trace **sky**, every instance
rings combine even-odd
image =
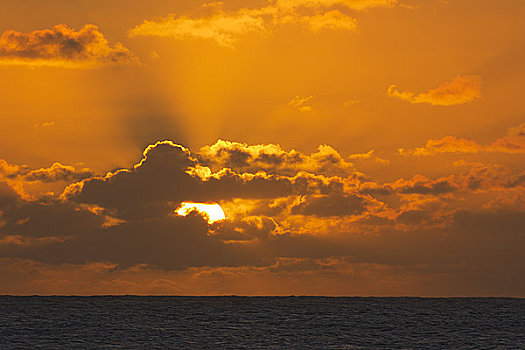
[[[525,1],[519,0],[263,0],[252,1],[80,0],[2,0],[0,15],[0,294],[282,295],[387,296],[525,296],[525,100],[522,93],[525,82]]]

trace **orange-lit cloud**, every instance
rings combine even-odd
[[[93,173],[87,168],[76,169],[75,167],[67,165],[63,165],[57,162],[53,163],[50,167],[31,170],[26,166],[22,166],[11,164],[0,158],[0,179],[3,177],[31,182],[38,181],[42,182],[73,181],[78,181],[93,176]]]
[[[525,122],[516,127],[510,128],[505,136],[497,140],[487,148],[491,151],[497,152],[497,151],[509,153],[521,153],[525,152]]]
[[[53,121],[44,121],[46,122],[39,123],[35,123],[34,126],[36,128],[41,127],[46,128],[55,126],[55,122]]]
[[[296,0],[275,0],[275,6],[281,9],[294,9],[303,7],[316,8],[339,6],[352,10],[361,11],[373,8],[392,7],[399,4],[399,0]]]
[[[255,173],[258,171],[265,171],[271,174],[289,175],[293,176],[298,172],[302,171],[331,176],[336,175],[345,175],[356,174],[355,169],[352,163],[348,162],[333,148],[327,145],[318,146],[318,151],[309,155],[294,150],[288,151],[284,150],[280,145],[270,144],[249,145],[242,143],[219,140],[213,145],[202,147],[198,153],[201,158],[211,166],[222,168],[231,168],[237,171]]]
[[[195,19],[183,16],[177,18],[173,15],[153,21],[145,20],[141,25],[137,26],[130,31],[130,36],[147,36],[170,37],[181,40],[190,38],[209,39],[216,41],[218,44],[227,47],[233,47],[239,35],[250,33],[263,33],[266,31],[263,19],[252,15],[248,13],[238,13],[231,15],[227,15],[222,13],[211,17]]]
[[[63,165],[57,162],[51,165],[51,167],[38,169],[31,171],[24,175],[23,178],[26,181],[40,181],[45,182],[68,181],[76,181],[93,176],[93,174],[90,170],[86,168],[82,169],[76,169],[72,166]]]
[[[375,155],[375,150],[370,150],[370,151],[366,153],[362,153],[352,154],[351,155],[347,157],[352,160],[358,160],[356,161],[363,160],[372,160],[376,163],[378,164],[387,165],[391,162],[387,159],[376,156]]]
[[[342,104],[346,107],[352,106],[360,103],[360,101],[358,100],[353,99],[349,99],[347,100]]]
[[[490,152],[496,152],[516,154],[525,153],[525,123],[509,129],[508,133],[491,144],[483,145],[475,141],[462,138],[458,138],[453,136],[447,136],[440,139],[429,139],[424,146],[413,149],[399,149],[399,154],[407,156],[429,156],[442,153],[467,153]]]
[[[442,84],[436,88],[432,89],[425,93],[401,92],[397,89],[396,85],[391,85],[388,89],[388,95],[415,104],[423,103],[442,106],[447,106],[463,104],[471,102],[480,97],[482,81],[481,77],[476,75],[468,75],[464,76],[458,75],[450,81]]]
[[[130,36],[146,36],[171,37],[180,40],[196,38],[212,40],[223,47],[234,47],[240,36],[250,33],[257,34],[263,34],[270,33],[274,27],[279,25],[294,24],[315,32],[323,30],[339,30],[352,31],[356,30],[356,19],[336,8],[341,7],[351,11],[360,11],[372,8],[383,7],[391,7],[398,4],[397,0],[304,0],[298,1],[278,0],[271,1],[269,5],[257,8],[242,8],[236,11],[225,12],[221,10],[222,2],[202,5],[206,9],[218,9],[218,13],[210,16],[198,17],[176,16],[172,14],[166,17],[153,20],[146,20],[129,31]]]
[[[19,175],[22,170],[20,166],[13,164],[8,163],[6,160],[0,158],[0,175],[4,177],[14,177],[18,175]]]
[[[435,180],[430,179],[420,175],[415,175],[412,179],[408,180],[400,179],[397,180],[391,185],[394,190],[404,194],[410,194],[437,195],[444,194],[452,192],[456,189],[454,183],[450,180],[452,179],[442,178]]]
[[[483,150],[485,148],[475,141],[451,136],[447,136],[436,140],[433,139],[427,140],[425,146],[416,148],[411,150],[402,148],[398,150],[401,155],[421,156],[427,156],[442,153],[477,153]]]
[[[311,106],[307,104],[312,98],[314,96],[299,96],[299,95],[295,97],[287,104],[297,109],[298,111],[303,112],[308,112],[312,110]]]
[[[90,68],[107,66],[136,65],[140,62],[134,54],[120,43],[117,43],[112,47],[95,25],[86,25],[81,29],[77,31],[63,24],[59,24],[50,29],[38,30],[28,33],[23,33],[10,30],[4,32],[0,37],[0,65],[15,65],[36,67],[41,66],[68,68]]]
[[[318,32],[324,30],[341,30],[354,31],[357,27],[355,19],[337,10],[332,10],[323,13],[306,16],[288,15],[280,18],[280,23],[285,24],[290,23],[299,25],[312,31],[313,32]]]

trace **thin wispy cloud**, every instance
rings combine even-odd
[[[308,112],[312,111],[312,107],[308,104],[314,96],[306,96],[298,95],[295,97],[290,101],[289,101],[288,105],[293,107],[299,111],[302,112]]]
[[[507,153],[514,154],[525,153],[525,124],[520,124],[519,126],[510,128],[505,136],[499,138],[491,144],[481,144],[473,140],[451,136],[447,136],[440,139],[429,139],[424,146],[411,149],[402,148],[397,151],[402,155],[409,156],[430,156],[438,154],[447,153],[465,154],[482,152],[501,153]]]
[[[458,105],[468,103],[478,99],[481,95],[482,80],[480,76],[474,75],[460,76],[462,75],[454,77],[451,81],[445,82],[439,86],[426,92],[420,93],[409,92],[403,91],[399,91],[396,85],[391,85],[388,89],[388,95],[391,97],[398,98],[407,102],[417,104],[426,104],[442,106],[447,106]]]
[[[178,40],[195,39],[205,39],[214,41],[221,46],[233,48],[238,41],[243,35],[252,34],[264,35],[272,33],[276,27],[284,25],[296,25],[313,32],[328,30],[355,31],[357,27],[357,20],[346,12],[361,11],[373,8],[392,7],[399,3],[395,0],[304,0],[298,1],[279,0],[271,1],[269,5],[261,7],[247,7],[232,11],[222,11],[222,2],[205,4],[201,7],[206,10],[213,9],[217,10],[215,14],[201,17],[191,17],[172,14],[152,20],[146,20],[129,31],[129,35],[133,37],[141,36],[170,37]]]

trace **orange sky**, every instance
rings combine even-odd
[[[22,1],[4,0],[0,18],[0,294],[117,294],[378,295],[418,295],[422,296],[487,295],[525,296],[525,102],[522,91],[525,83],[525,2],[518,0],[280,0],[204,2],[200,1],[76,0]],[[227,219],[210,223],[202,214],[176,215],[182,202],[220,203]]]

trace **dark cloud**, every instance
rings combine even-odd
[[[525,238],[525,213],[512,211],[499,213],[474,213],[463,210],[454,214],[453,228],[459,231],[469,231],[477,234],[480,239],[485,235],[490,235],[499,236],[503,239],[507,237]]]
[[[260,255],[252,254],[250,249],[239,249],[236,245],[226,244],[219,239],[212,236],[207,236],[207,223],[200,215],[191,214],[186,217],[180,217],[174,215],[155,220],[132,222],[104,229],[100,228],[92,230],[88,233],[78,235],[74,238],[68,239],[63,242],[54,242],[45,245],[23,246],[10,245],[2,247],[2,255],[34,259],[43,262],[55,264],[70,263],[78,264],[102,261],[113,262],[124,268],[142,263],[169,270],[200,266],[238,266],[247,264],[252,265],[260,264]]]
[[[241,174],[227,168],[213,174],[202,177],[199,172],[204,171],[197,159],[193,157],[187,149],[167,140],[148,147],[141,162],[130,169],[122,169],[103,177],[95,177],[70,185],[64,193],[64,197],[79,203],[89,203],[116,210],[127,219],[136,216],[143,216],[152,211],[159,211],[163,215],[170,210],[174,210],[183,201],[205,202],[210,201],[230,200],[234,198],[278,198],[296,194],[300,195],[318,193],[324,194],[341,191],[343,185],[340,179],[329,179],[309,174],[299,174],[294,177],[290,177],[260,173],[254,174],[245,173]]]
[[[456,190],[456,187],[447,180],[440,180],[434,181],[426,179],[421,179],[415,178],[409,181],[398,183],[396,190],[401,193],[406,194],[438,195],[452,192]]]
[[[186,172],[190,166],[196,165],[196,161],[189,155],[189,151],[183,147],[169,142],[165,142],[151,146],[145,151],[143,160],[132,169],[119,170],[104,177],[94,177],[69,186],[64,192],[64,196],[79,203],[97,204],[105,208],[115,208],[122,214],[126,213],[131,216],[137,215],[152,203],[161,201],[165,203],[172,202],[176,205],[193,194],[199,187],[201,182],[199,178],[191,176]]]
[[[306,196],[301,203],[292,208],[292,214],[313,215],[322,217],[354,215],[362,213],[365,209],[364,204],[364,199],[355,195],[334,194],[328,195]]]
[[[21,235],[25,237],[73,237],[91,232],[96,229],[103,226],[104,222],[104,216],[96,214],[88,210],[83,210],[69,203],[63,203],[59,201],[39,202],[36,201],[32,202],[27,202],[5,211],[6,223],[4,227],[4,232],[16,235]]]
[[[424,222],[429,221],[430,217],[429,216],[429,212],[425,210],[406,210],[408,211],[403,211],[399,216],[398,214],[397,221],[398,221],[402,223],[416,225],[416,224],[420,224]]]
[[[5,207],[12,205],[14,205],[18,198],[18,195],[11,186],[7,183],[3,181],[0,181],[0,208]]]
[[[505,185],[506,187],[511,188],[520,186],[525,184],[525,174],[521,174],[510,180]]]
[[[459,210],[446,204],[440,194],[454,195],[460,187],[464,194],[468,189],[464,175],[433,180],[420,176],[387,184],[361,183],[355,177],[329,177],[312,173],[299,172],[293,176],[264,173],[241,173],[231,169],[222,169],[214,173],[187,149],[165,140],[148,147],[138,165],[111,173],[104,177],[91,177],[71,184],[59,198],[51,196],[23,198],[7,183],[0,181],[0,258],[32,260],[51,265],[104,263],[123,269],[144,265],[163,270],[186,270],[199,267],[222,268],[261,268],[284,272],[332,270],[332,261],[343,261],[347,264],[377,264],[401,271],[412,271],[468,277],[468,282],[483,285],[483,280],[499,283],[502,290],[517,293],[525,287],[520,277],[524,267],[525,213],[520,211],[479,209]],[[176,215],[174,211],[182,201],[219,202],[232,211],[225,220],[209,224],[201,214],[193,212],[184,217]],[[374,197],[374,190],[383,188],[404,198],[401,207],[391,207]],[[509,177],[498,177],[498,184],[507,183]],[[366,195],[361,192],[367,188],[372,189]],[[25,181],[23,176],[13,178]]]
[[[213,235],[225,241],[249,241],[257,239],[269,239],[277,235],[285,234],[276,222],[276,221],[269,217],[261,216],[256,216],[243,219],[235,222],[228,220],[215,224],[212,230]]]

